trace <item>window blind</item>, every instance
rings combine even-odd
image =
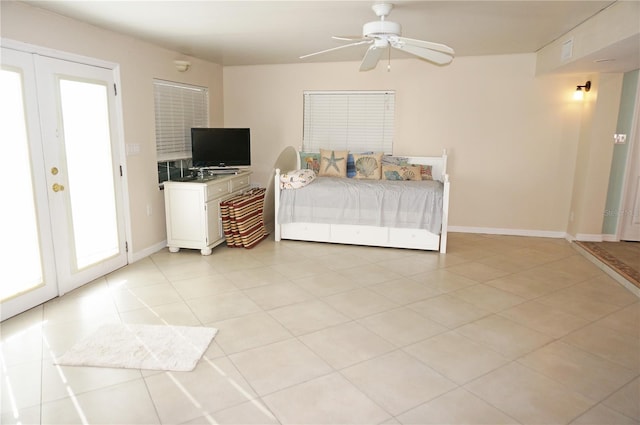
[[[169,161],[191,157],[191,143],[190,128],[195,127],[207,127],[209,114],[208,105],[208,88],[161,80],[153,80],[154,92],[156,135],[156,145],[158,161]]]
[[[309,152],[319,152],[319,149],[339,149],[354,152],[376,151],[391,154],[393,150],[395,95],[395,91],[312,91],[304,91],[304,123],[303,150]]]

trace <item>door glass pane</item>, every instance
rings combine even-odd
[[[100,83],[62,79],[60,83],[61,105],[69,198],[72,221],[76,266],[78,270],[97,263],[119,253],[119,249],[113,164],[112,159],[107,86]]]
[[[2,167],[3,175],[9,178],[3,186],[3,204],[0,223],[0,232],[2,239],[0,246],[0,262],[3,276],[0,288],[0,301],[39,287],[43,284],[43,276],[33,183],[23,93],[22,74],[16,70],[2,69],[0,73],[0,138],[2,142],[3,156]]]

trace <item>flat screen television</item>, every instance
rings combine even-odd
[[[192,162],[194,168],[199,168],[236,167],[251,166],[250,143],[250,128],[191,128],[192,154]]]

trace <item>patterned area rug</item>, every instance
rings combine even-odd
[[[606,242],[599,243],[591,242],[583,242],[575,241],[578,245],[594,256],[620,275],[640,289],[640,243]],[[615,245],[617,244],[633,244],[631,245]]]
[[[62,356],[55,360],[54,364],[73,366],[89,366],[121,368],[163,370],[178,371],[189,371],[193,370],[216,334],[218,329],[205,327],[142,325],[108,324],[101,327],[87,338],[77,343]]]

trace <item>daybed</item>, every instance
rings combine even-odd
[[[447,155],[445,150],[440,157],[403,157],[407,164],[431,166],[432,180],[412,181],[365,180],[336,177],[316,177],[309,183],[294,189],[285,189],[282,176],[287,174],[276,168],[274,185],[275,191],[275,241],[284,239],[440,251],[446,253],[449,194],[450,188],[449,178],[446,173]],[[298,155],[298,168],[300,170],[300,159]]]

